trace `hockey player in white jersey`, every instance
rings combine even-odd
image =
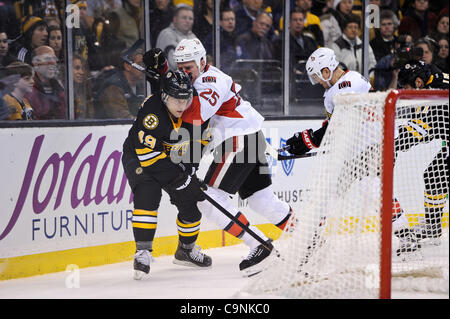
[[[340,67],[333,50],[323,47],[314,51],[308,59],[306,65],[306,69],[310,80],[312,84],[320,84],[325,88],[324,99],[324,105],[327,119],[323,122],[322,127],[315,131],[311,129],[296,133],[286,143],[289,148],[288,150],[291,154],[302,155],[313,149],[318,148],[324,135],[330,119],[334,109],[334,104],[333,99],[336,94],[349,93],[367,93],[371,88],[369,81],[356,71],[346,71]]]
[[[173,57],[178,69],[183,70],[190,75],[194,86],[198,94],[193,100],[192,104],[183,114],[182,119],[186,122],[200,121],[202,123],[209,120],[211,135],[210,146],[213,150],[214,160],[207,171],[204,182],[208,185],[207,194],[234,215],[245,224],[249,224],[244,215],[228,201],[230,195],[238,193],[242,199],[247,199],[249,207],[256,212],[264,216],[272,223],[282,230],[291,224],[292,211],[289,205],[276,197],[271,185],[271,178],[265,153],[266,145],[266,140],[261,130],[261,126],[264,119],[252,106],[239,95],[240,85],[234,82],[232,78],[217,68],[206,63],[206,52],[201,42],[197,39],[184,39],[177,45]],[[250,254],[239,264],[240,270],[250,275],[261,266],[260,262],[269,256],[273,248],[272,241],[252,225],[251,229],[266,241],[266,245],[262,245],[235,223],[231,221],[206,200],[197,204],[203,215],[234,236],[242,239],[251,249]]]
[[[287,140],[288,150],[291,154],[300,155],[307,153],[311,150],[319,147],[328,125],[328,121],[332,116],[334,109],[334,104],[333,99],[337,94],[350,93],[368,93],[371,88],[369,81],[359,73],[354,71],[346,71],[340,67],[335,55],[334,51],[328,48],[319,48],[311,54],[306,63],[306,69],[310,80],[312,84],[320,84],[325,88],[324,99],[324,105],[327,118],[320,129],[314,131],[310,129],[295,133],[292,137]],[[397,254],[412,252],[419,248],[409,229],[408,221],[401,208],[397,200],[393,197],[393,231],[400,240],[400,246]]]

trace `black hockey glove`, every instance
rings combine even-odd
[[[178,178],[171,183],[168,187],[172,192],[177,201],[201,201],[205,200],[204,192],[207,188],[206,184],[199,180],[195,173],[195,170],[191,170],[188,167]]]
[[[147,74],[156,78],[163,75],[167,72],[168,68],[168,62],[165,53],[161,49],[157,48],[152,48],[144,54],[143,59]]]
[[[301,132],[295,133],[293,137],[289,138],[285,143],[290,147],[288,150],[291,154],[298,155],[302,155],[315,148],[318,148],[320,144],[320,141],[316,139],[314,133],[312,129],[308,129]]]

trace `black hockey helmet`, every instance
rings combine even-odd
[[[412,88],[416,88],[416,79],[419,78],[425,83],[427,83],[431,74],[429,66],[422,61],[413,60],[408,61],[402,66],[398,75],[398,84],[400,88],[404,88],[406,85],[410,85]]]
[[[408,83],[412,88],[416,88],[416,79],[419,78],[423,81],[424,85],[422,88],[427,89],[448,89],[449,87],[448,75],[445,74],[433,64],[427,64],[422,61],[415,60],[411,60],[406,63],[400,70],[398,77],[398,83],[400,88],[404,88]]]
[[[177,99],[191,99],[193,95],[193,87],[190,79],[188,75],[184,71],[178,70],[175,71],[169,70],[164,76],[162,80],[162,95],[166,94],[167,95],[173,97]]]

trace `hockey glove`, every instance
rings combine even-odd
[[[199,180],[195,173],[195,171],[189,172],[189,170],[186,170],[175,180],[168,186],[177,201],[201,201],[205,200],[205,198],[203,190],[206,190],[207,188],[206,184]]]
[[[285,143],[290,147],[288,150],[291,154],[298,155],[302,155],[315,148],[318,148],[320,143],[315,137],[314,133],[312,129],[308,129],[301,132],[295,133],[293,137],[289,138]]]
[[[144,54],[143,59],[147,74],[151,75],[156,78],[163,75],[167,72],[168,68],[168,62],[165,53],[161,49],[157,48],[152,48]]]

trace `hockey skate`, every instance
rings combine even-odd
[[[134,260],[134,279],[136,280],[140,280],[144,278],[145,276],[149,274],[150,268],[150,263],[152,259],[152,258],[151,254],[149,250],[139,250],[135,253]]]
[[[393,233],[399,238],[399,247],[396,252],[396,255],[402,259],[402,261],[407,261],[422,260],[423,258],[421,251],[421,245],[418,241],[413,231],[409,229],[402,229]]]
[[[177,250],[175,253],[173,263],[179,265],[193,267],[207,268],[211,267],[212,263],[211,257],[201,252],[201,248],[195,245],[194,247],[190,248],[180,243],[179,244]]]
[[[257,274],[261,272],[265,263],[264,261],[270,256],[274,248],[272,244],[273,239],[268,239],[265,246],[261,244],[251,250],[249,254],[239,265],[239,269],[243,272],[245,276],[249,277]]]
[[[417,239],[422,243],[431,246],[439,246],[441,243],[442,228],[440,224],[433,225],[425,224],[416,224],[412,229],[413,232]]]

